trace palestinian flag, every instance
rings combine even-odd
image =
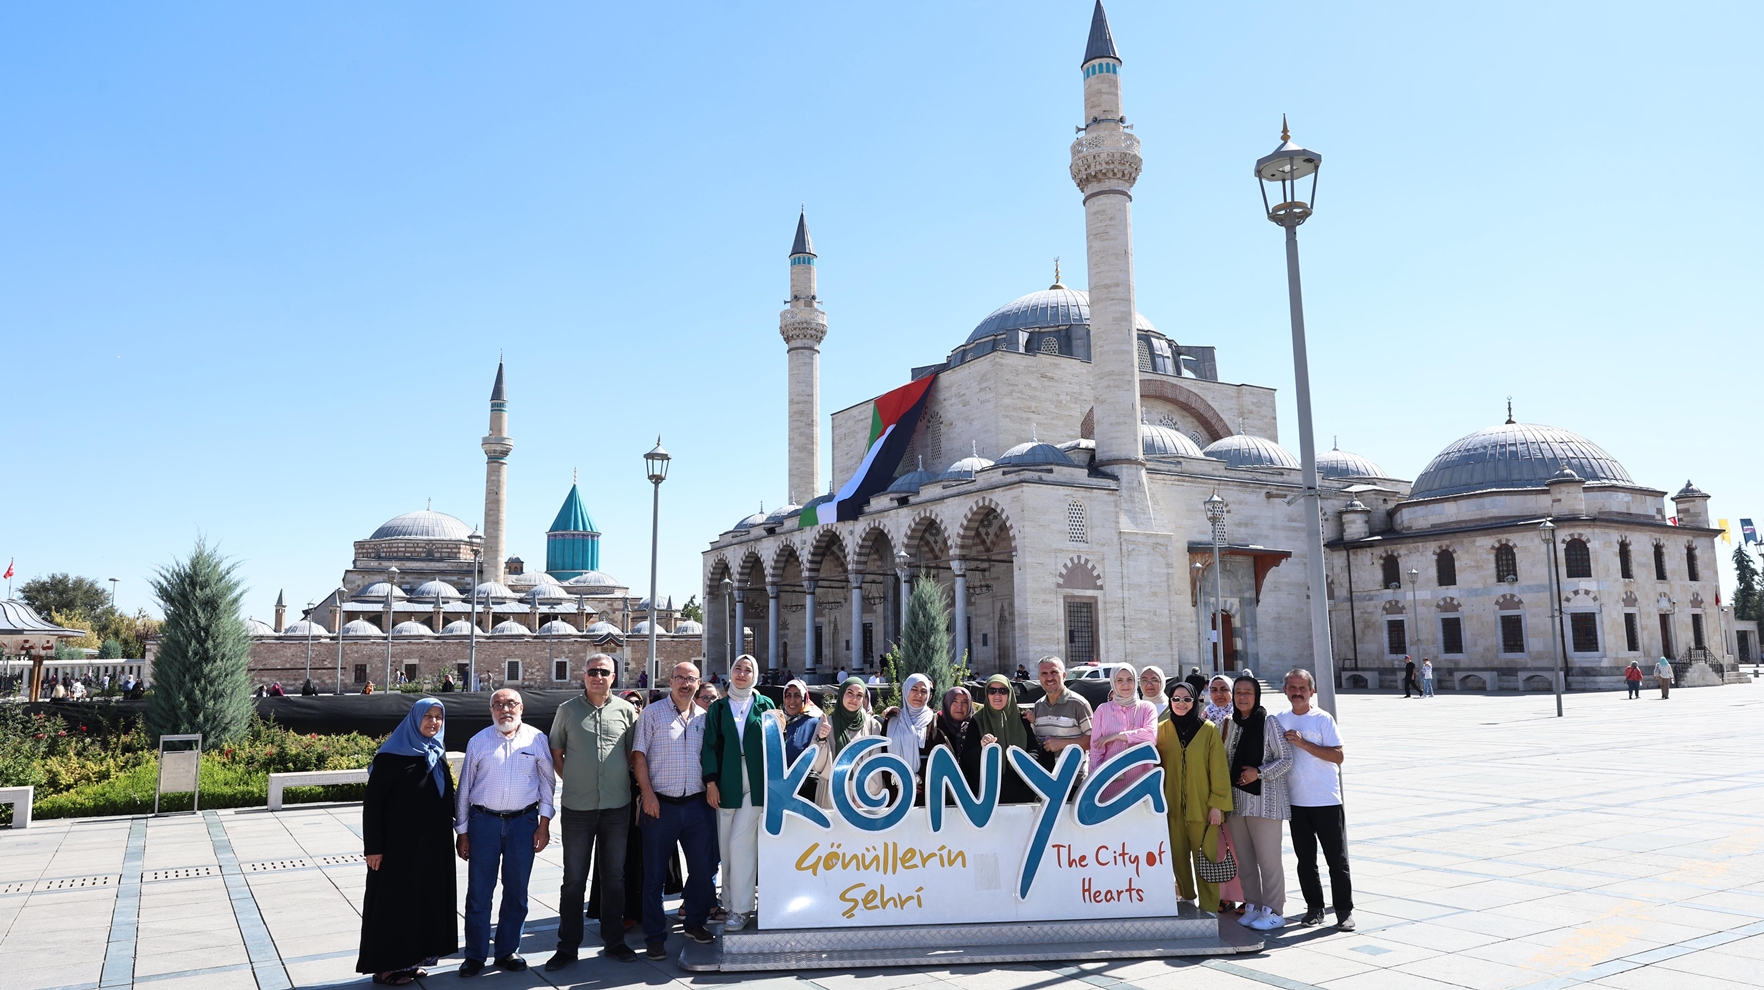
[[[928,375],[878,397],[873,403],[869,447],[864,459],[851,479],[847,481],[830,503],[823,503],[805,510],[799,518],[802,527],[817,525],[823,509],[829,517],[828,521],[847,521],[857,519],[868,500],[891,484],[922,413],[935,375]]]

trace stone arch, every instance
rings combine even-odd
[[[829,559],[836,560],[841,571],[849,571],[848,562],[851,555],[847,550],[843,536],[834,527],[822,527],[822,531],[816,535],[809,548],[804,571],[806,578],[819,580]]]
[[[882,523],[875,522],[862,529],[851,544],[850,561],[851,570],[859,572],[875,567],[891,572],[893,567],[891,556],[896,545],[896,538]],[[876,559],[879,554],[883,559]],[[879,550],[878,541],[882,544]]]
[[[983,540],[983,529],[996,533],[1000,528],[1009,536],[1011,544],[1015,545],[1015,528],[1007,511],[996,500],[983,496],[978,498],[968,507],[954,536],[954,547],[963,557],[982,552],[981,543],[996,541]],[[989,526],[994,516],[999,520],[997,528]]]
[[[765,562],[757,550],[749,548],[743,555],[734,572],[734,583],[740,587],[764,586],[766,580],[765,575],[766,569]]]
[[[1440,599],[1437,604],[1438,611],[1442,613],[1459,613],[1462,609],[1462,604],[1454,597],[1447,596]]]
[[[1523,609],[1524,604],[1522,600],[1515,595],[1508,593],[1498,597],[1496,601],[1496,611],[1519,611]]]
[[[1140,396],[1168,401],[1193,416],[1209,433],[1209,442],[1228,436],[1234,432],[1213,405],[1198,393],[1191,389],[1178,383],[1156,379],[1141,378],[1139,385]]]
[[[1631,590],[1626,592],[1622,600],[1623,606],[1627,608],[1635,608],[1639,607],[1639,597]]]
[[[775,549],[766,570],[766,580],[768,585],[778,585],[783,583],[787,571],[794,563],[800,574],[804,569],[802,554],[793,541],[781,541]]]
[[[1102,577],[1093,562],[1083,555],[1074,555],[1065,561],[1059,571],[1056,586],[1063,590],[1090,591],[1103,591]]]
[[[901,544],[916,561],[935,562],[948,561],[953,548],[947,530],[937,512],[930,508],[921,508],[912,516]]]
[[[1382,609],[1385,616],[1401,616],[1405,614],[1405,609],[1404,604],[1400,601],[1394,599],[1385,601]]]

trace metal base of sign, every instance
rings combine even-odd
[[[678,964],[689,971],[781,971],[927,965],[941,966],[1216,955],[1261,951],[1263,935],[1237,924],[1234,917],[1219,919],[1183,902],[1176,917],[864,928],[769,930],[761,928],[723,935],[715,944],[686,943]]]

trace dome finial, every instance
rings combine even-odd
[[[1339,450],[1339,439],[1338,435],[1332,436],[1332,450]]]
[[[1512,403],[1512,398],[1510,394],[1507,398],[1507,414],[1506,425],[1515,425],[1515,420],[1513,416]]]
[[[971,452],[974,457],[978,457],[977,444],[977,440],[971,440]]]
[[[1049,290],[1065,289],[1062,280],[1060,259],[1058,255],[1054,257],[1055,278],[1053,284],[1049,286]]]
[[[432,511],[432,497],[429,497],[426,501],[426,511]]]
[[[1032,434],[1031,443],[1039,443],[1036,424],[1032,423]]]
[[[1281,141],[1285,143],[1290,141],[1290,135],[1287,121],[1287,117],[1283,112],[1282,119],[1282,126]]]

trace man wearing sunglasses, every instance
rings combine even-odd
[[[560,704],[548,735],[553,762],[562,781],[561,814],[564,871],[559,899],[560,918],[556,954],[544,965],[547,971],[558,971],[575,962],[584,934],[583,902],[591,858],[601,862],[600,931],[607,957],[633,963],[638,955],[625,943],[623,919],[626,848],[631,817],[630,752],[639,710],[611,692],[617,666],[610,656],[596,653],[584,662],[584,693]]]

